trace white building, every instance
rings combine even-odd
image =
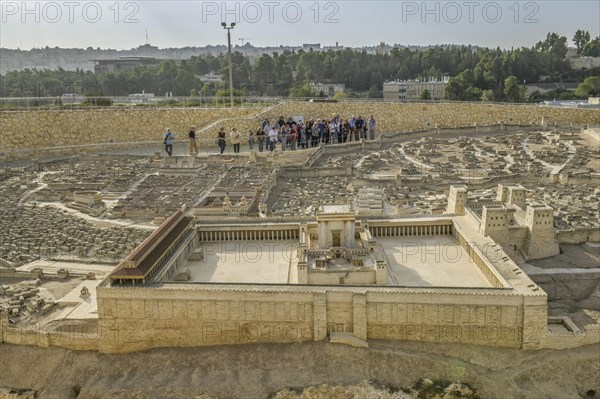
[[[223,81],[220,75],[214,72],[210,72],[210,73],[204,75],[198,76],[199,80],[204,83],[215,83],[219,84],[224,82]]]
[[[445,87],[448,83],[449,77],[446,76],[441,79],[426,78],[420,80],[392,81],[383,83],[383,94],[384,100],[392,101],[409,102],[420,100],[422,94],[425,89],[429,92],[431,100],[441,100],[445,98]]]
[[[315,90],[318,96],[322,92],[326,96],[330,97],[334,96],[338,92],[345,92],[345,84],[339,83],[328,83],[314,82],[310,82],[309,84],[311,88]]]
[[[313,50],[313,51],[317,51],[321,50],[321,44],[319,43],[304,43],[302,46],[303,51],[307,52]]]
[[[128,98],[129,102],[134,103],[145,103],[150,102],[154,100],[155,96],[153,93],[147,93],[144,92],[140,93],[134,93],[129,95]]]

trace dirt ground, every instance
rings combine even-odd
[[[600,324],[600,280],[598,268],[600,264],[600,247],[596,244],[587,243],[575,245],[561,244],[561,254],[556,256],[540,260],[528,261],[528,264],[542,270],[532,270],[526,267],[525,271],[548,295],[548,312],[550,316],[569,316],[574,323],[580,328],[585,328],[588,324]]]
[[[551,257],[543,259],[528,261],[530,264],[543,269],[553,269],[560,268],[571,269],[576,268],[587,269],[598,268],[600,264],[600,246],[590,243],[588,244],[560,244],[561,254]]]
[[[40,398],[264,398],[268,398],[278,391],[327,384],[355,385],[367,380],[396,389],[412,386],[419,378],[460,380],[470,385],[483,398],[524,398],[539,399],[600,398],[600,344],[560,351],[548,350],[530,351],[481,347],[456,344],[427,344],[412,342],[370,341],[370,349],[361,349],[321,342],[290,344],[267,344],[190,348],[159,349],[127,354],[103,354],[95,352],[81,352],[52,347],[47,349],[0,344],[0,387],[36,390]],[[367,398],[379,396],[343,396]]]

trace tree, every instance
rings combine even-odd
[[[158,95],[164,95],[164,93],[171,92],[176,90],[176,80],[178,72],[178,68],[176,63],[172,59],[161,64],[158,69],[158,76],[160,83],[158,88],[159,92]]]
[[[464,90],[464,84],[457,78],[453,77],[449,79],[449,80],[444,89],[445,93],[445,97],[450,100],[460,100],[462,97],[462,93]]]
[[[552,54],[559,60],[563,60],[565,57],[568,49],[567,46],[567,38],[559,35],[555,33],[548,33],[546,39],[542,42],[540,42],[535,46],[542,50],[548,52]]]
[[[370,98],[382,98],[383,96],[383,94],[381,86],[374,85],[369,89],[368,96]]]
[[[205,83],[200,90],[200,94],[203,96],[214,96],[217,90],[215,83]]]
[[[520,92],[519,87],[516,76],[510,76],[504,80],[504,90],[503,92],[507,100],[513,102],[519,102],[520,98]]]
[[[420,94],[420,99],[423,100],[431,100],[431,95],[428,89],[424,89]]]
[[[60,79],[56,78],[49,78],[44,80],[43,84],[45,89],[45,96],[53,96],[51,97],[63,95],[64,91],[64,87],[63,83]]]
[[[538,51],[542,62],[544,75],[554,75],[554,79],[558,78],[558,74],[567,72],[571,69],[567,61],[564,60],[568,50],[567,45],[567,38],[554,33],[549,33],[544,41],[536,43],[536,48]]]
[[[481,101],[486,102],[493,101],[494,97],[494,93],[493,90],[483,90],[482,92]]]
[[[592,76],[594,77],[589,77],[585,79],[583,83],[579,84],[577,88],[575,93],[578,97],[582,97],[595,96],[600,94],[600,77],[596,76]]]
[[[148,93],[158,93],[158,79],[154,70],[145,69],[138,74],[138,85],[141,90]]]
[[[589,31],[577,30],[572,40],[574,43],[577,49],[577,54],[580,55],[583,51],[585,47],[590,40],[590,36]]]
[[[252,65],[241,52],[236,51],[232,53],[234,83],[236,88],[247,87],[253,95],[312,95],[311,90],[306,91],[305,84],[310,82],[335,83],[345,84],[350,95],[356,92],[367,93],[370,98],[381,98],[383,82],[397,79],[404,80],[443,75],[452,77],[446,89],[448,99],[461,101],[502,100],[514,101],[518,91],[520,102],[525,99],[521,93],[523,82],[580,82],[587,76],[598,75],[598,71],[572,71],[565,57],[567,38],[554,33],[550,33],[533,47],[507,50],[455,45],[431,47],[427,49],[394,48],[389,54],[369,54],[363,50],[342,49],[319,52],[289,51],[260,55]],[[62,92],[84,94],[88,96],[120,96],[143,91],[161,96],[170,91],[175,95],[187,95],[194,89],[204,95],[214,95],[218,88],[226,88],[229,76],[227,54],[203,54],[178,63],[168,61],[158,65],[140,66],[133,70],[120,70],[110,73],[57,70],[37,70],[9,71],[0,78],[0,96],[35,96],[58,95]],[[600,56],[600,36],[588,41],[588,32],[579,30],[573,40],[577,42],[584,56]],[[202,85],[198,77],[209,72],[221,73],[225,85]],[[520,84],[516,89],[514,80],[506,81],[512,75]]]
[[[481,99],[482,94],[482,90],[476,87],[470,86],[469,86],[465,92],[464,95],[464,101],[480,101]]]
[[[590,93],[592,90],[591,86],[585,83],[580,83],[582,84],[579,84],[575,92],[576,96],[583,98],[585,98],[589,97]]]
[[[189,94],[191,88],[192,89],[199,88],[200,82],[191,72],[181,69],[180,69],[176,76],[175,80],[175,84],[173,89],[174,95],[179,96],[184,96]]]
[[[585,47],[583,51],[583,55],[585,56],[596,57],[600,57],[600,35],[593,40],[588,43]]]
[[[266,54],[263,54],[257,61],[254,67],[253,75],[254,77],[254,83],[256,84],[259,91],[262,94],[268,84],[274,84],[276,76],[275,72],[275,68],[273,58]]]
[[[600,94],[600,77],[598,76],[591,76],[593,77],[589,77],[584,80],[584,83],[589,85],[592,89],[592,94],[597,95],[595,94]]]
[[[234,89],[233,92],[233,96],[235,97],[235,101],[236,103],[240,103],[239,97],[247,97],[248,95],[248,91],[245,87],[240,89]],[[229,98],[230,94],[230,90],[228,89],[220,89],[222,90],[217,90],[215,94],[216,97],[221,99],[225,99]]]
[[[474,71],[470,69],[467,69],[454,78],[450,78],[445,88],[445,95],[447,99],[463,101],[479,101],[481,98],[482,91],[479,87],[475,87],[476,79]]]
[[[290,91],[290,97],[294,98],[311,97],[315,97],[317,93],[316,94],[316,90],[312,88],[309,84],[304,84],[304,85],[292,87]]]
[[[344,92],[339,91],[334,94],[333,99],[338,100],[342,100],[348,98],[348,94]]]

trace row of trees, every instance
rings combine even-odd
[[[572,71],[566,56],[568,50],[566,37],[560,36],[555,33],[549,33],[544,41],[539,41],[532,49],[524,48],[508,51],[495,50],[487,52],[480,57],[476,65],[472,68],[467,68],[451,79],[445,89],[446,97],[452,100],[475,101],[504,101],[515,102],[532,101],[542,98],[541,94],[534,93],[525,99],[525,83],[554,82],[579,82],[589,76],[598,75],[598,69],[587,71]],[[559,98],[572,98],[578,94],[568,93]],[[561,93],[552,93],[553,97]],[[578,93],[583,96],[583,90]]]
[[[572,40],[576,47],[578,55],[594,57],[600,56],[600,37],[596,37],[593,41],[591,38],[589,31],[577,30]]]
[[[344,83],[349,91],[365,93],[371,97],[381,97],[383,81],[398,79],[402,80],[432,77],[452,76],[447,87],[447,98],[454,100],[524,101],[522,84],[536,82],[581,81],[588,76],[597,75],[598,71],[574,72],[565,58],[567,51],[567,39],[552,32],[533,47],[506,50],[457,46],[436,46],[423,51],[395,48],[386,54],[372,54],[350,49],[323,52],[285,51],[281,53],[265,54],[252,62],[240,52],[232,53],[234,83],[239,94],[265,96],[310,96],[319,95],[306,84],[311,81]],[[144,91],[158,95],[170,93],[175,96],[210,96],[228,93],[228,64],[226,54],[197,56],[180,62],[167,61],[158,65],[98,74],[89,71],[39,70],[12,71],[0,77],[0,97],[59,96],[64,93],[76,93],[88,96],[123,96]],[[598,47],[599,38],[588,40],[589,33],[578,31],[576,45],[584,51]],[[225,82],[221,84],[201,83],[199,76],[218,70]]]

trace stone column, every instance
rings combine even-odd
[[[355,337],[367,341],[367,325],[366,302],[366,292],[356,293],[353,296],[353,333]]]
[[[344,223],[344,235],[346,238],[345,246],[343,242],[341,242],[342,246],[344,246],[348,248],[353,248],[354,246],[354,238],[355,234],[354,227],[354,222],[352,221],[348,221]]]
[[[319,248],[325,248],[327,243],[327,239],[326,235],[327,229],[327,223],[325,222],[320,222],[318,225],[318,244]]]
[[[313,339],[315,341],[320,341],[326,339],[327,335],[327,294],[324,290],[323,292],[315,292],[313,295],[313,312],[314,310],[313,319],[314,326]]]

